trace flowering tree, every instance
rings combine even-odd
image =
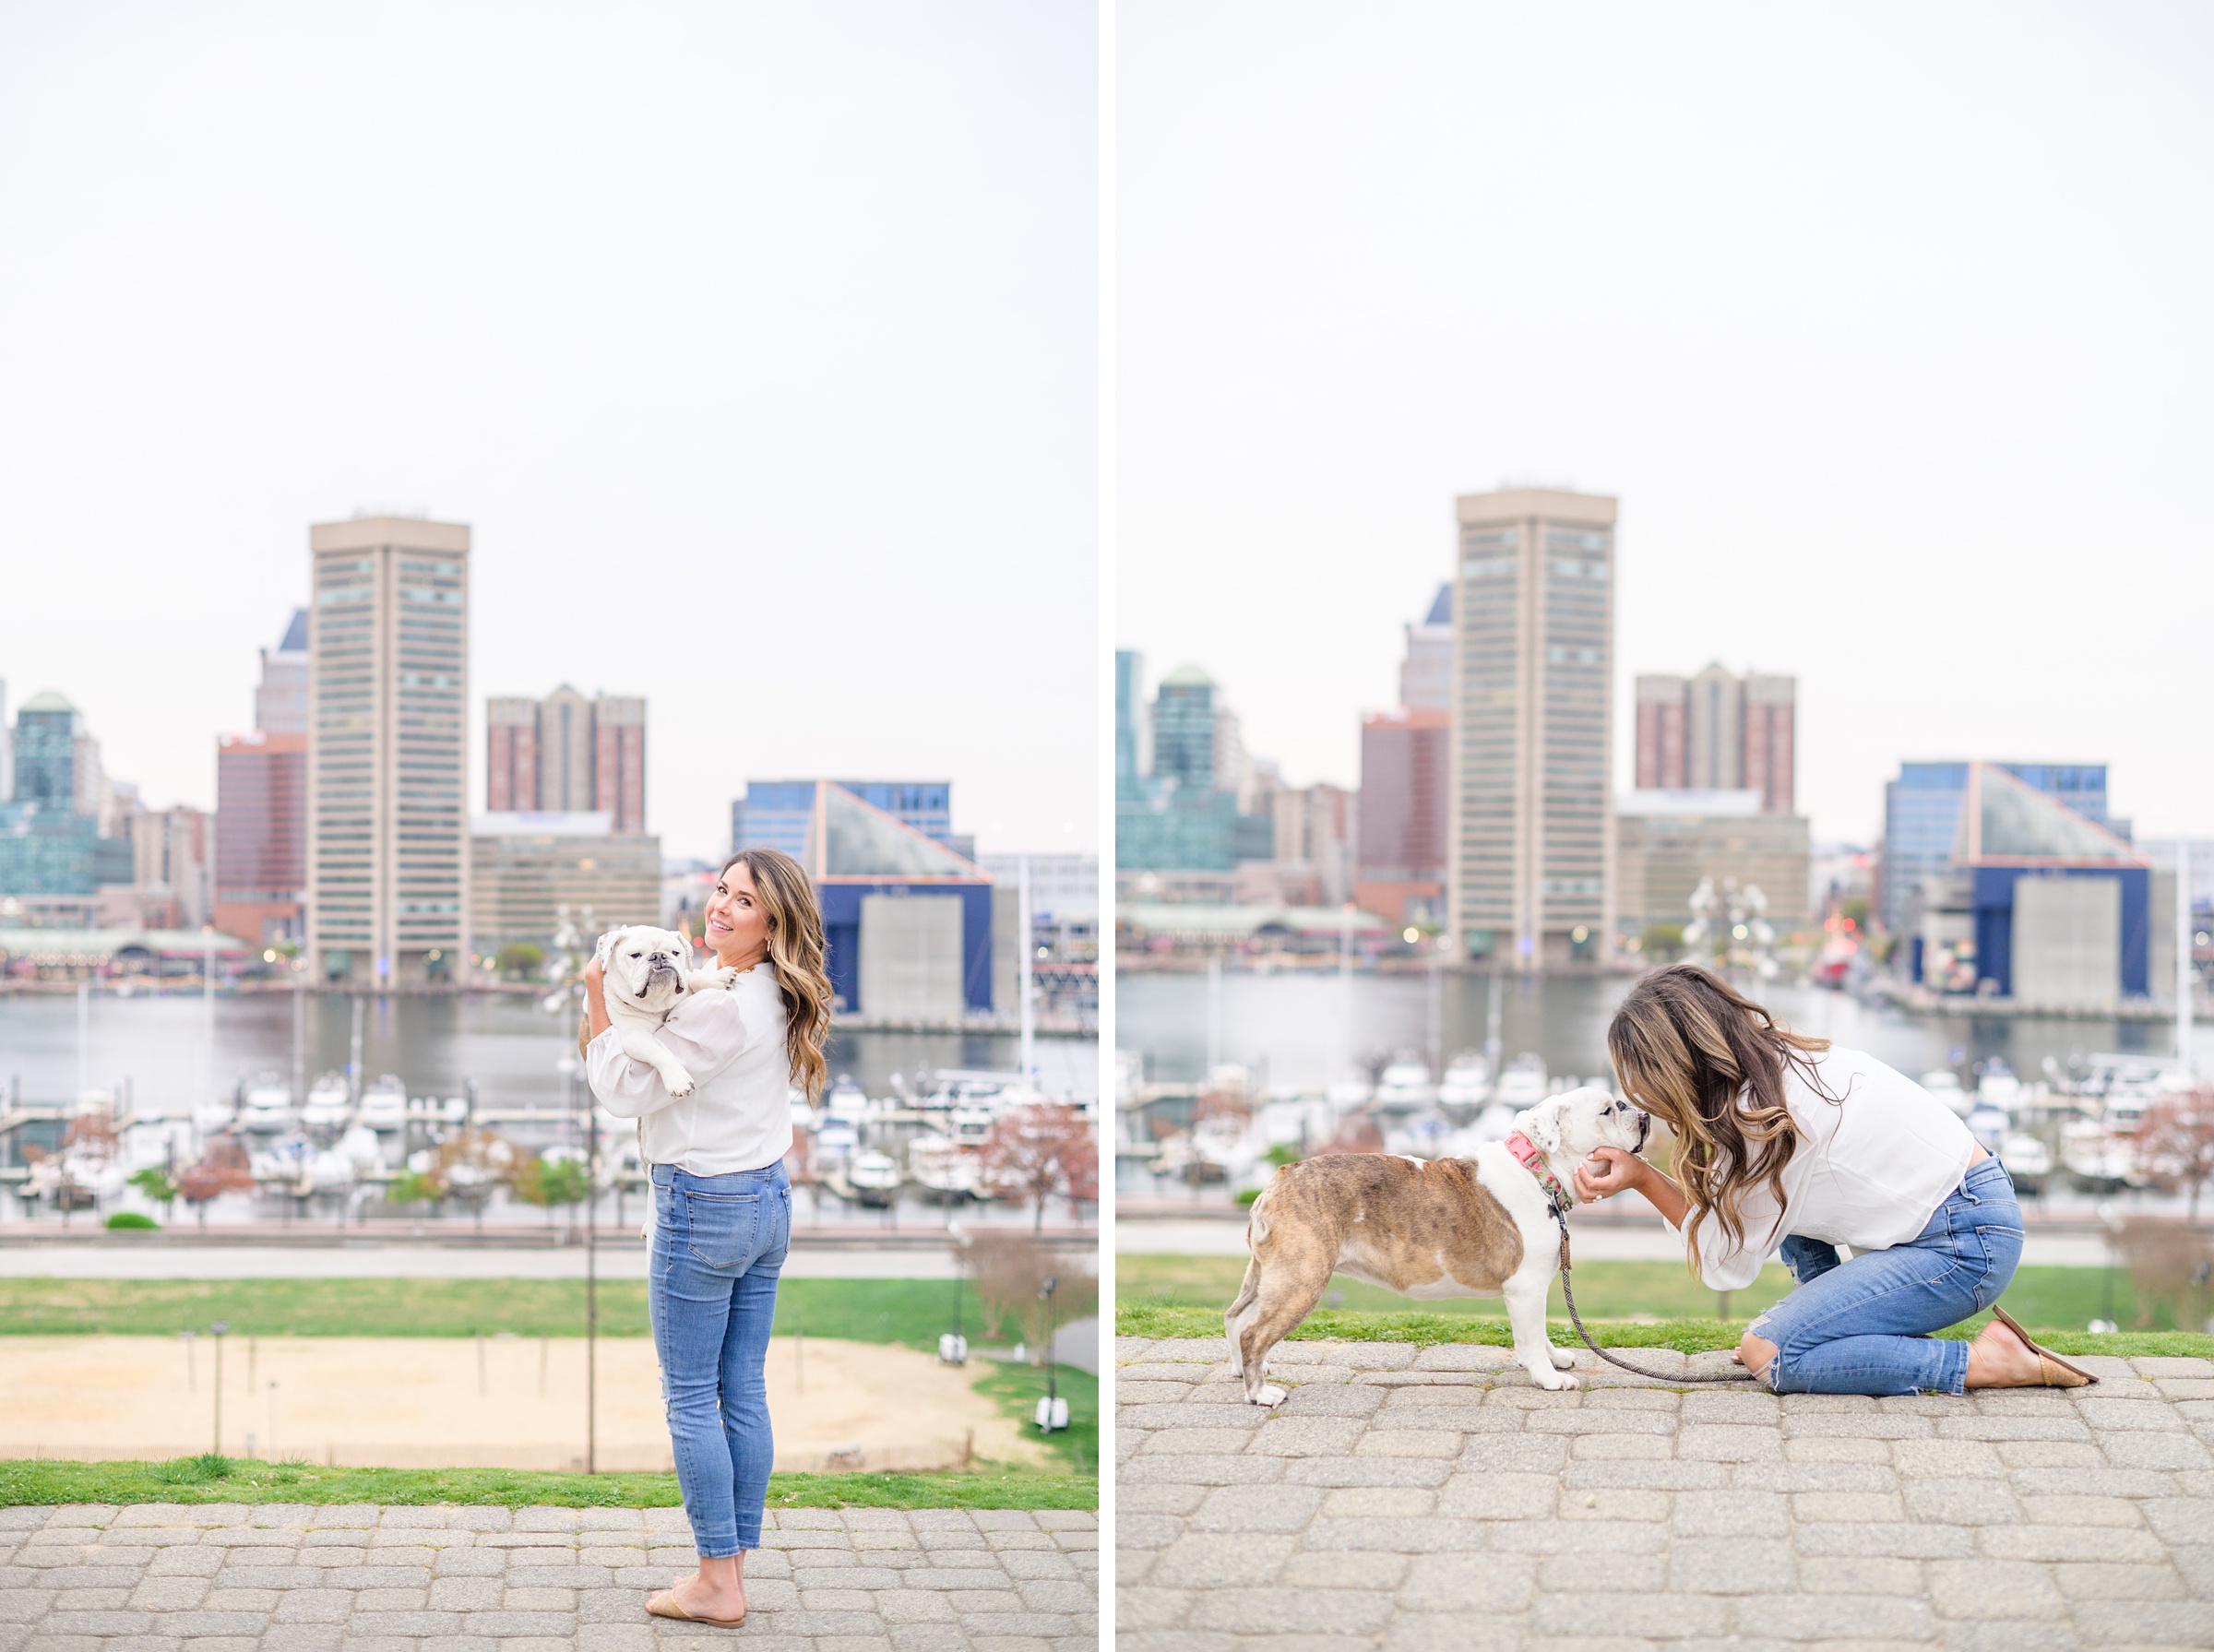
[[[251,1191],[254,1185],[246,1151],[235,1136],[228,1133],[216,1135],[208,1145],[201,1159],[183,1173],[178,1192],[196,1212],[200,1226],[205,1227],[207,1205],[227,1191]]]
[[[2196,1224],[2200,1190],[2214,1175],[2214,1091],[2196,1088],[2162,1097],[2146,1110],[2133,1141],[2140,1165],[2165,1190],[2187,1189],[2189,1203],[2188,1220]]]
[[[996,1195],[1035,1202],[1034,1233],[1042,1228],[1045,1205],[1055,1193],[1065,1193],[1073,1200],[1097,1196],[1098,1158],[1092,1129],[1074,1106],[1042,1102],[1012,1108],[996,1119],[981,1148],[982,1181]]]

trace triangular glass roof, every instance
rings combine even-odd
[[[1969,805],[1962,810],[1954,851],[1955,862],[1965,864],[2031,861],[2128,864],[2141,864],[2143,860],[2125,839],[1996,765],[1981,762],[1971,766]]]
[[[987,876],[977,866],[904,823],[833,783],[819,782],[816,790],[816,818],[809,834],[805,868],[816,877],[956,878],[981,881]]]

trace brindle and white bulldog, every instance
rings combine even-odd
[[[1553,1208],[1575,1203],[1573,1167],[1602,1145],[1640,1151],[1650,1127],[1649,1116],[1601,1088],[1586,1087],[1558,1095],[1516,1115],[1514,1134],[1468,1158],[1430,1161],[1392,1155],[1323,1155],[1279,1170],[1252,1206],[1247,1235],[1252,1259],[1224,1325],[1250,1401],[1268,1407],[1282,1402],[1286,1389],[1265,1382],[1268,1354],[1316,1305],[1333,1271],[1419,1299],[1502,1295],[1507,1310],[1516,1355],[1542,1389],[1574,1388],[1571,1356],[1549,1345],[1544,1307],[1561,1251]]]

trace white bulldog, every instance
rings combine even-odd
[[[603,972],[603,997],[609,1017],[625,1055],[654,1068],[673,1098],[685,1097],[695,1087],[693,1076],[652,1035],[687,993],[732,986],[740,971],[728,967],[701,970],[691,968],[692,946],[676,932],[645,926],[631,926],[605,933],[599,940],[595,954]]]
[[[1414,1298],[1504,1296],[1517,1357],[1540,1388],[1575,1388],[1571,1354],[1552,1348],[1546,1332],[1545,1302],[1561,1254],[1554,1200],[1575,1201],[1574,1167],[1601,1145],[1639,1152],[1649,1132],[1649,1115],[1600,1088],[1588,1087],[1553,1097],[1516,1115],[1508,1140],[1486,1144],[1471,1159],[1429,1161],[1383,1154],[1327,1154],[1280,1169],[1252,1206],[1247,1236],[1252,1257],[1241,1290],[1225,1315],[1225,1328],[1249,1401],[1268,1407],[1282,1402],[1286,1390],[1265,1381],[1268,1354],[1316,1305],[1334,1271]]]

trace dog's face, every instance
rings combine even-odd
[[[651,927],[637,926],[613,931],[598,944],[606,995],[634,1008],[659,1016],[667,1013],[685,993],[691,959],[689,945],[676,933]]]
[[[1634,1153],[1642,1148],[1649,1134],[1650,1117],[1631,1104],[1597,1087],[1587,1087],[1554,1096],[1517,1115],[1515,1124],[1544,1153],[1572,1161],[1585,1159],[1598,1147],[1612,1147]]]

